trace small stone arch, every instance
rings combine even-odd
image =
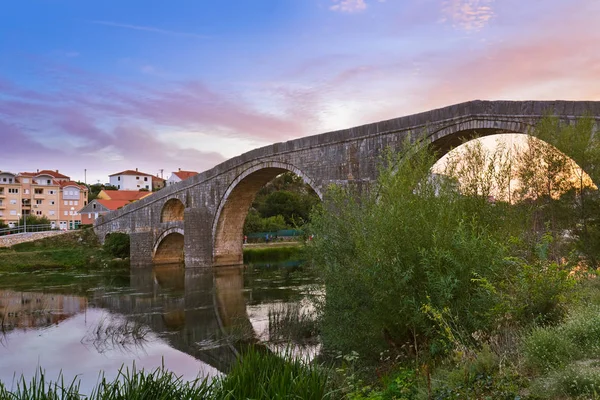
[[[184,219],[184,214],[185,206],[182,201],[177,198],[172,198],[165,202],[162,208],[160,222],[162,223],[166,222],[183,221]]]
[[[213,259],[214,265],[235,265],[243,263],[242,230],[248,211],[256,194],[261,188],[278,175],[285,172],[291,172],[302,178],[304,182],[310,186],[322,200],[323,196],[319,188],[311,178],[293,165],[274,161],[270,161],[254,165],[246,169],[231,183],[223,196],[215,215],[212,226],[213,248]]]
[[[173,228],[165,231],[160,235],[153,246],[152,259],[154,264],[168,264],[183,263],[184,259],[184,233],[183,229],[177,228]]]

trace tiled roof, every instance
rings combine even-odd
[[[155,182],[163,182],[166,180],[164,179],[156,176],[152,176],[152,181]]]
[[[114,174],[108,175],[110,176],[125,175],[129,175],[148,176],[153,176],[152,174],[148,174],[140,171],[130,170],[126,170]]]
[[[70,177],[59,173],[57,169],[56,171],[50,170],[43,170],[36,174],[39,175],[43,175],[41,174],[49,175],[55,178],[60,179],[70,179]]]
[[[193,176],[198,174],[198,172],[192,171],[187,171],[179,170],[172,173],[174,174],[182,180],[185,180]]]
[[[151,192],[145,191],[118,190],[102,190],[111,200],[115,200],[126,201],[130,202],[138,200],[152,193]]]
[[[63,187],[70,186],[74,186],[77,187],[81,190],[87,190],[87,188],[85,185],[81,185],[76,182],[72,181],[61,181],[56,183]]]
[[[96,199],[96,201],[108,209],[112,211],[124,206],[130,203],[130,201],[126,200],[114,200]]]

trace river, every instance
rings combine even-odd
[[[275,351],[289,350],[309,356],[319,349],[310,298],[323,290],[315,274],[297,262],[288,262],[207,269],[186,269],[180,266],[151,266],[129,270],[94,270],[83,273],[64,270],[43,270],[25,273],[0,273],[0,380],[10,388],[21,375],[29,379],[42,369],[47,379],[55,380],[62,373],[66,382],[78,377],[84,394],[96,385],[101,371],[109,381],[116,377],[120,367],[152,370],[162,365],[188,380],[198,377],[214,376],[226,372],[238,353],[249,344],[268,347]]]

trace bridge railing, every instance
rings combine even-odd
[[[58,229],[57,227],[50,224],[41,224],[37,225],[17,225],[17,226],[0,229],[0,236],[4,236],[9,235],[25,233],[49,231]]]

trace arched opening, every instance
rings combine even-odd
[[[316,197],[320,199],[322,195],[315,186],[312,180],[296,168],[289,165],[277,163],[270,163],[266,166],[262,165],[253,167],[244,172],[231,184],[219,206],[213,226],[214,249],[213,256],[214,265],[237,265],[243,263],[243,244],[244,240],[243,229],[250,208],[259,190],[280,175],[290,172],[296,175],[314,192]]]
[[[169,199],[164,205],[161,212],[161,222],[165,222],[182,221],[184,220],[184,211],[185,207],[183,203],[178,199]]]
[[[165,232],[159,239],[155,247],[153,259],[153,264],[169,264],[184,263],[184,234],[178,230]]]

